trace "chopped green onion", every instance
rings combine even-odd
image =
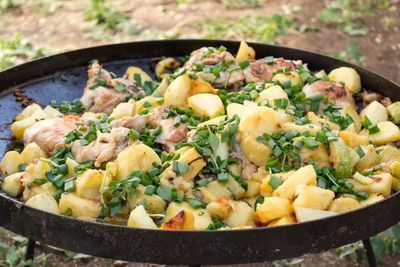
[[[265,63],[269,65],[273,64],[274,62],[274,57],[272,56],[269,56],[265,57]]]
[[[114,86],[114,88],[117,92],[121,92],[125,90],[125,86],[123,84],[119,83],[118,84]]]
[[[155,193],[157,188],[153,185],[148,185],[145,190],[145,194],[150,196],[154,194]]]
[[[218,174],[218,182],[227,182],[229,177],[229,173],[225,172],[226,173],[222,173]]]
[[[305,145],[309,148],[312,149],[318,147],[318,143],[316,142],[314,138],[310,137],[304,137],[302,140]]]
[[[39,185],[45,184],[47,181],[48,180],[44,179],[35,178],[33,182],[34,184]]]
[[[269,185],[274,189],[278,188],[283,182],[280,178],[274,175],[272,176],[271,177],[268,182]]]

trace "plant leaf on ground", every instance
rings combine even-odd
[[[114,4],[108,3],[104,0],[91,0],[90,4],[88,8],[84,10],[84,17],[89,23],[89,32],[88,37],[95,39],[111,39],[114,34],[119,31],[127,34],[131,34],[135,35],[139,34],[139,30],[137,29],[135,25],[130,19],[128,15],[121,13],[118,9]],[[113,29],[115,31],[110,33]]]
[[[247,7],[260,7],[261,5],[262,4],[258,1],[260,0],[220,0],[217,2],[220,2],[224,5],[226,9],[243,7],[249,6]],[[197,2],[201,2],[203,0],[175,0],[175,5],[178,6],[182,4],[188,4]]]
[[[10,38],[0,38],[0,70],[8,68],[14,65],[19,64],[25,61],[36,58],[49,55],[53,53],[49,48],[41,47],[34,47],[29,41],[22,39],[20,34],[16,33],[15,35]]]
[[[351,35],[366,35],[369,31],[368,27],[361,22],[360,18],[366,15],[370,14],[371,10],[369,3],[364,0],[359,1],[345,0],[336,0],[329,3],[324,9],[317,13],[318,19],[329,24],[337,24],[341,30]],[[365,2],[361,4],[357,2]]]
[[[64,253],[67,257],[69,259],[82,259],[91,258],[92,256],[80,253],[73,252],[68,250],[55,247],[48,245],[46,245],[50,248],[56,251]]]
[[[345,50],[336,52],[332,55],[326,52],[323,52],[323,54],[330,55],[342,60],[349,61],[349,62],[361,65],[364,63],[365,59],[364,53],[360,49],[360,43],[357,41],[353,42],[350,42],[346,44],[346,46]]]
[[[370,239],[374,254],[378,261],[384,254],[400,253],[400,222],[392,227],[381,233],[371,238]],[[366,261],[366,254],[363,246],[360,240],[358,242],[340,247],[336,251],[341,258],[348,257],[352,260],[356,262],[361,254],[365,263]]]
[[[255,7],[261,7],[261,3],[257,0],[220,0],[220,1],[227,9],[240,7],[244,6]]]
[[[33,261],[31,260],[33,259],[25,260],[26,251],[28,240],[25,238],[20,236],[16,236],[12,238],[11,246],[3,242],[4,248],[2,252],[0,249],[0,266],[4,267],[8,266],[13,267],[38,266],[37,267],[43,266],[42,267],[46,266],[46,260],[52,254],[45,254],[43,253],[35,257]]]
[[[207,18],[200,22],[195,24],[194,27],[200,29],[205,33],[204,37],[207,38],[236,39],[244,39],[248,41],[273,42],[276,42],[276,37],[285,34],[287,28],[294,27],[295,21],[294,19],[274,13],[273,15],[267,16],[260,14],[249,14],[237,19],[230,19],[221,17],[213,18]]]
[[[0,14],[5,13],[8,9],[16,7],[20,2],[21,4],[21,0],[0,0]]]

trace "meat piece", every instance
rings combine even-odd
[[[95,162],[95,167],[100,167],[102,163],[107,162],[116,158],[119,153],[128,145],[128,139],[129,129],[121,127],[113,128],[110,133],[105,133],[97,132],[97,139],[86,146],[82,146],[80,139],[73,142],[71,147],[71,151],[75,158],[78,162],[89,161]]]
[[[332,81],[325,81],[319,80],[311,84],[308,84],[303,87],[303,91],[306,97],[310,97],[320,93],[324,96],[328,96],[328,100],[336,100],[336,106],[341,107],[351,106],[355,109],[357,109],[355,102],[353,97],[346,87],[336,82]],[[321,100],[320,107],[321,112],[325,105]]]
[[[224,51],[220,51],[212,47],[203,47],[192,52],[188,61],[184,64],[184,68],[185,68],[191,71],[193,70],[193,63],[201,63],[205,65],[216,65],[224,62],[224,66],[221,66],[221,69],[219,73],[219,77],[217,77],[212,84],[215,88],[237,88],[244,79],[243,71],[240,69],[233,71],[228,71],[229,68],[233,66],[238,66],[238,63],[231,53]]]
[[[251,82],[269,81],[274,77],[273,73],[276,69],[287,67],[291,71],[297,70],[297,65],[302,62],[298,61],[286,60],[282,58],[275,58],[273,64],[267,64],[264,59],[259,59],[251,62],[249,66],[243,70],[246,81]]]
[[[142,96],[146,96],[146,95],[143,89],[137,86],[135,81],[130,80],[126,78],[126,76],[125,74],[123,78],[117,78],[112,80],[112,84],[120,84],[124,85],[125,89],[125,92],[130,93],[136,96],[137,95],[141,94]]]
[[[390,106],[392,103],[390,99],[391,98],[385,97],[377,93],[370,93],[364,90],[364,92],[360,94],[360,98],[361,97],[363,101],[363,105],[365,106],[374,101],[378,101],[384,105],[386,107]]]
[[[82,96],[81,101],[86,111],[106,113],[111,111],[117,105],[125,100],[126,96],[130,93],[136,95],[140,94],[145,95],[143,89],[136,86],[136,82],[128,79],[122,78],[113,79],[109,72],[108,72],[101,67],[98,62],[94,62],[88,69],[88,80]],[[122,92],[115,91],[113,87],[118,84],[123,84],[126,89]],[[105,81],[105,84],[98,85],[97,87],[93,88],[92,87],[96,82],[96,78],[100,79]]]
[[[118,92],[113,89],[108,89],[102,86],[99,86],[92,90],[86,90],[83,95],[81,99],[82,104],[86,111],[98,113],[98,112],[105,113],[111,112],[115,106],[124,101],[125,101],[125,93]]]
[[[87,73],[88,73],[88,78],[87,85],[85,89],[86,90],[87,88],[95,83],[95,79],[98,78],[99,78],[105,81],[106,83],[106,85],[111,86],[111,83],[112,77],[110,73],[104,69],[103,70],[102,66],[96,61],[89,66]]]
[[[163,110],[167,106],[163,106],[154,109],[153,114],[153,122],[156,126],[161,125],[162,129],[161,134],[157,136],[155,141],[160,144],[164,146],[168,152],[175,151],[174,146],[181,141],[186,137],[189,130],[186,123],[182,123],[177,127],[174,126],[175,117],[171,117],[167,119],[162,119]]]
[[[114,120],[110,123],[111,128],[123,127],[131,129],[135,129],[136,131],[141,132],[142,130],[146,125],[149,121],[150,116],[148,114],[144,115],[136,115],[132,117],[127,116],[120,119]]]
[[[242,82],[244,79],[243,71],[241,70],[236,70],[234,71],[229,73],[228,71],[220,71],[219,75],[221,75],[211,84],[216,88],[227,88],[231,90],[236,90]]]
[[[239,145],[235,143],[234,147],[234,151],[230,153],[230,157],[232,157],[238,159],[241,166],[242,171],[241,176],[242,179],[247,179],[249,176],[257,171],[257,166],[250,161],[243,153],[241,150]]]
[[[30,127],[25,130],[23,137],[24,142],[25,146],[33,142],[37,143],[41,149],[49,155],[55,148],[65,145],[65,140],[64,136],[71,131],[78,127],[75,122],[81,122],[80,117],[68,115],[61,118],[51,118],[39,121],[35,123]]]

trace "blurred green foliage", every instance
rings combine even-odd
[[[20,34],[16,32],[16,34],[9,38],[0,38],[0,70],[8,68],[14,65],[19,64],[25,61],[36,58],[49,55],[53,53],[51,49],[43,47],[38,48],[33,46],[29,41],[22,39]]]
[[[295,23],[294,19],[290,18],[286,16],[274,13],[274,14],[268,16],[260,14],[249,14],[237,19],[230,19],[221,17],[213,18],[206,18],[201,22],[196,24],[195,27],[202,30],[205,38],[236,39],[240,38],[249,41],[272,42],[276,43],[275,38],[280,35],[284,35],[286,33],[286,29],[290,27],[294,27]]]

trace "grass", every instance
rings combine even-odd
[[[361,0],[356,1],[350,0],[336,0],[331,2],[321,11],[317,13],[318,19],[329,24],[333,24],[338,25],[340,29],[347,33],[351,35],[365,35],[369,33],[369,28],[362,23],[360,19],[361,18],[366,15],[371,15],[372,11],[368,0]]]
[[[43,253],[37,256],[33,259],[25,260],[25,257],[28,240],[26,238],[19,236],[13,236],[10,244],[5,243],[0,241],[0,267],[23,267],[28,266],[45,267],[46,265],[47,258],[51,256],[51,254],[47,254]],[[2,231],[0,230],[0,235],[7,235]]]
[[[346,44],[345,50],[335,52],[335,53],[331,54],[327,52],[323,52],[323,54],[333,56],[342,60],[348,61],[355,64],[362,65],[364,64],[365,58],[363,51],[360,48],[360,42],[356,41],[354,42],[350,42]]]
[[[0,14],[5,13],[8,9],[13,8],[14,8],[22,1],[20,0],[0,0]]]
[[[274,14],[267,16],[260,14],[251,14],[235,19],[230,19],[221,17],[213,18],[207,18],[194,26],[201,30],[205,33],[204,38],[236,39],[244,39],[248,41],[257,41],[267,43],[271,42],[276,43],[276,37],[285,34],[287,28],[294,27],[294,19],[288,18],[284,15]]]
[[[383,255],[387,254],[400,253],[400,222],[394,226],[379,234],[371,238],[371,243],[376,259],[379,260]],[[361,257],[366,264],[366,255],[361,241],[355,243],[343,246],[337,249],[337,254],[341,257],[347,257],[354,261],[358,261]]]
[[[253,7],[251,8],[260,7],[261,5],[261,3],[257,0],[221,0],[217,1],[224,5],[226,9],[236,8],[245,7]],[[176,0],[175,3],[176,6],[178,6],[182,4],[188,4],[197,2],[201,2],[201,0]]]
[[[84,10],[83,16],[85,20],[89,21],[89,30],[88,37],[94,39],[112,39],[116,32],[121,32],[125,34],[131,35],[135,35],[139,34],[139,30],[137,29],[135,25],[130,19],[128,15],[122,13],[118,10],[117,6],[111,3],[107,3],[106,0],[91,0],[88,8]]]
[[[0,70],[8,68],[14,65],[19,64],[25,61],[36,58],[52,54],[52,50],[44,47],[34,47],[28,40],[22,39],[20,34],[16,33],[15,35],[10,38],[0,38]]]

